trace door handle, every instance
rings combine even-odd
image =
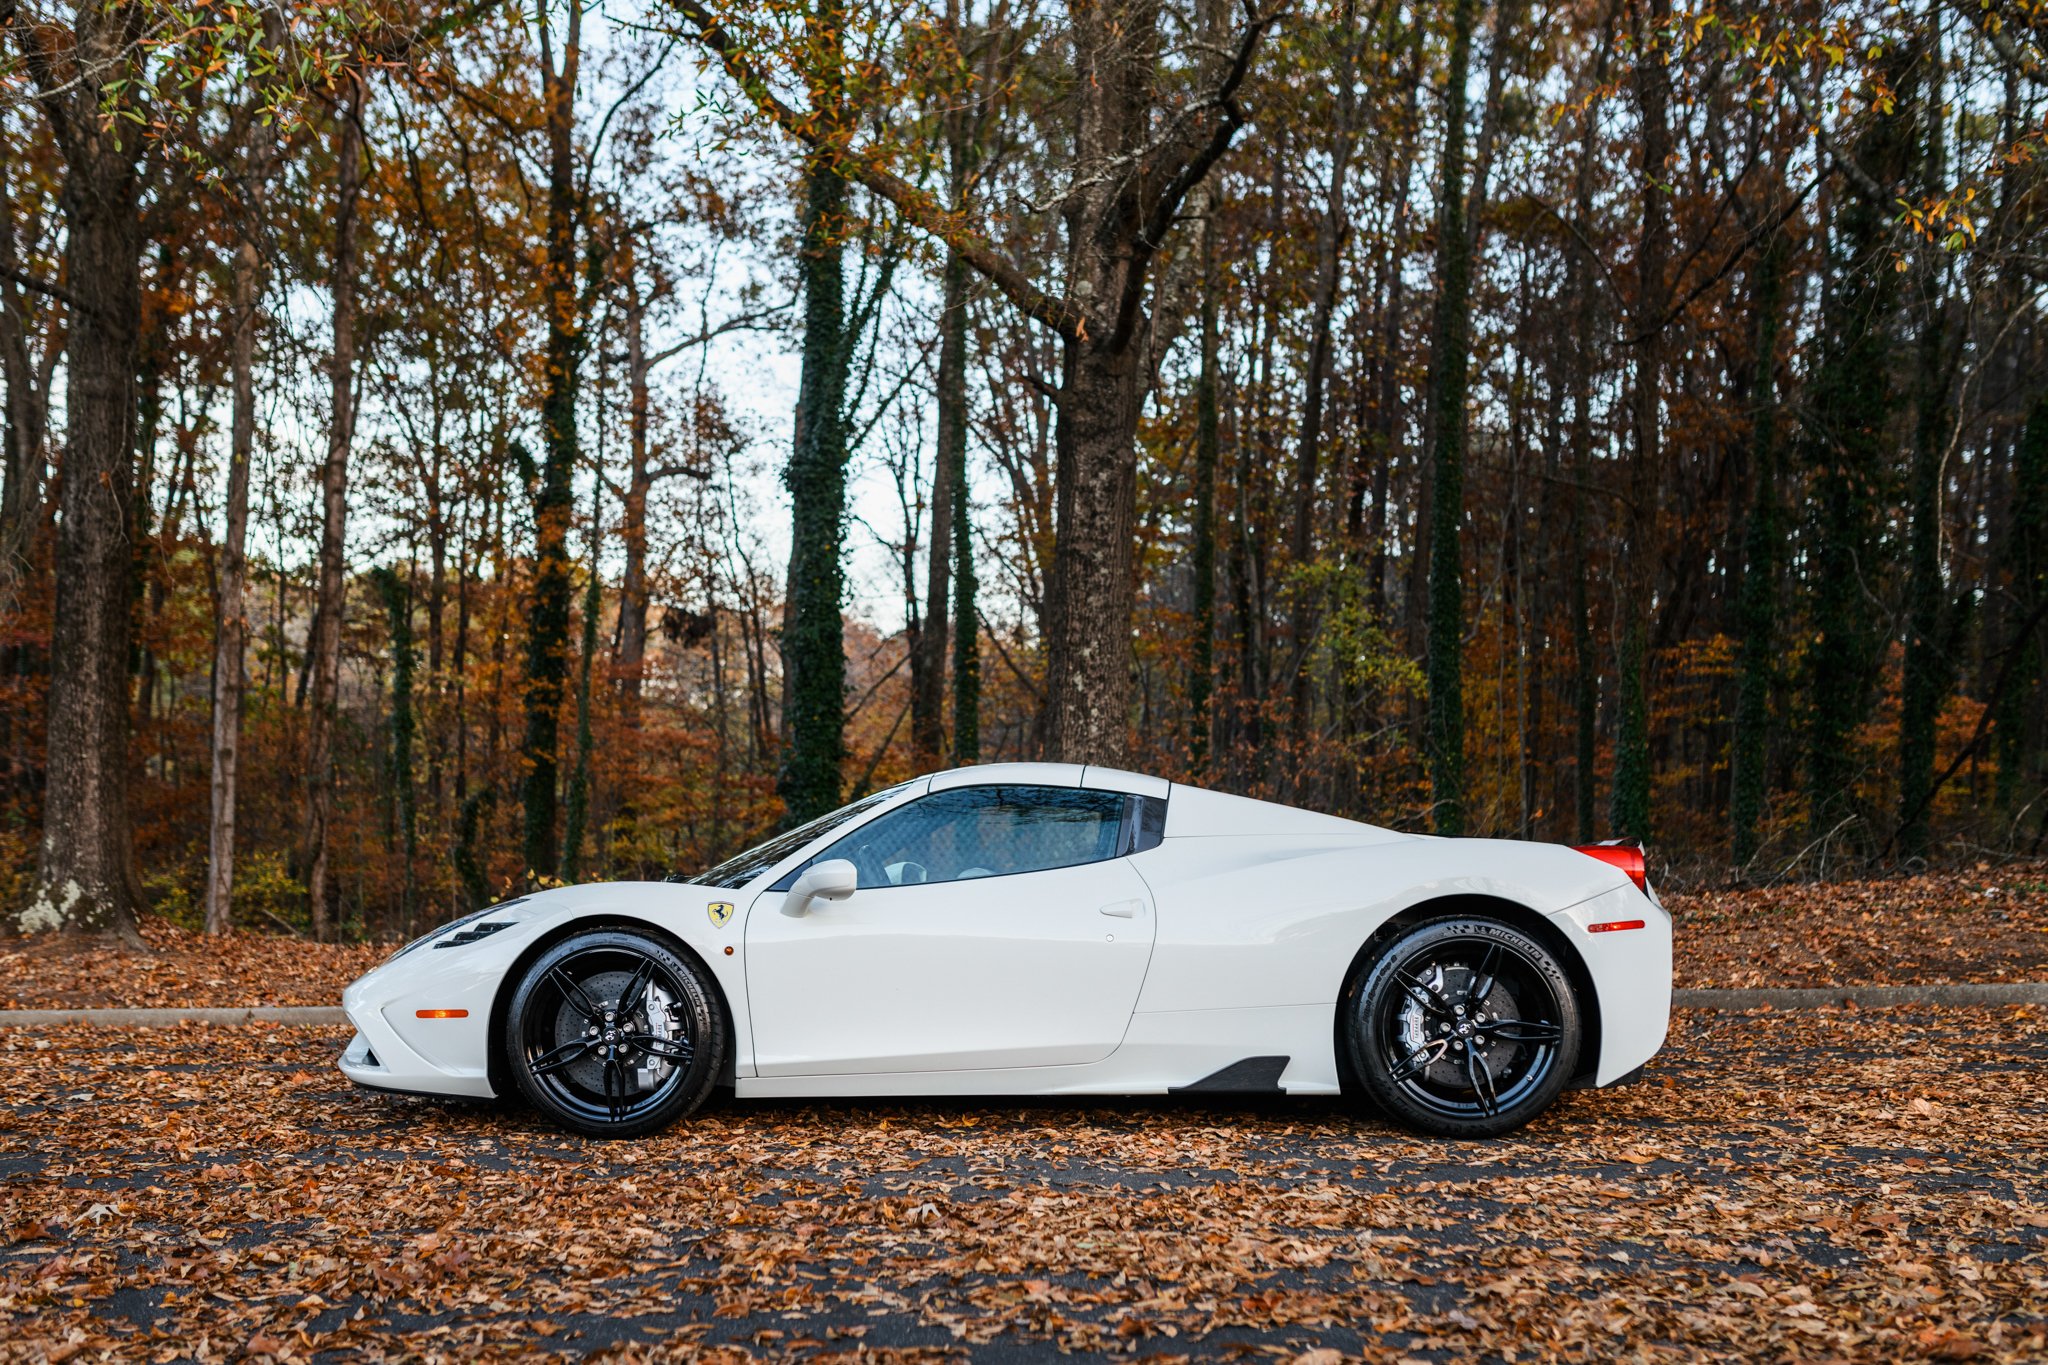
[[[1126,919],[1135,918],[1141,909],[1141,901],[1132,899],[1104,905],[1099,908],[1099,913],[1105,916]]]

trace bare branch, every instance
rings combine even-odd
[[[958,251],[968,265],[989,280],[1025,314],[1065,337],[1078,336],[1079,316],[1033,283],[1015,263],[1002,256],[985,237],[967,228],[962,216],[948,211],[928,194],[875,163],[869,155],[826,139],[813,120],[778,97],[721,23],[697,0],[676,0],[676,8],[695,28],[696,40],[720,59],[727,72],[760,114],[786,135],[824,157],[835,168],[894,206],[913,226]]]

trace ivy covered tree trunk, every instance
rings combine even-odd
[[[1619,643],[1617,658],[1618,726],[1610,817],[1615,835],[1647,842],[1652,832],[1649,619],[1656,588],[1661,480],[1661,431],[1662,337],[1671,296],[1665,267],[1670,240],[1666,182],[1671,145],[1668,111],[1671,77],[1663,59],[1670,13],[1669,0],[1638,0],[1637,51],[1634,81],[1641,123],[1640,222],[1637,267],[1637,304],[1633,320],[1637,350],[1631,409],[1633,450],[1616,609]]]
[[[1818,339],[1819,356],[1807,387],[1800,451],[1810,473],[1808,553],[1814,564],[1807,673],[1805,752],[1809,793],[1809,839],[1823,840],[1857,812],[1852,793],[1859,766],[1856,736],[1871,713],[1884,642],[1884,626],[1871,589],[1882,580],[1880,513],[1883,504],[1893,392],[1889,376],[1896,294],[1889,205],[1847,187],[1837,200],[1828,303]],[[1881,186],[1899,186],[1909,169],[1914,135],[1910,118],[1873,118],[1856,143],[1852,159]],[[1890,51],[1884,63],[1901,107],[1912,105],[1913,54],[1909,44]]]
[[[842,254],[846,184],[825,158],[813,156],[806,171],[800,268],[804,298],[804,332],[794,447],[784,477],[792,499],[792,535],[788,601],[782,642],[788,739],[778,779],[788,824],[798,824],[839,805],[844,754],[843,548],[848,442],[844,409],[851,348],[847,332]]]
[[[1907,626],[1902,681],[1899,741],[1900,817],[1896,840],[1901,857],[1922,859],[1928,853],[1939,714],[1953,681],[1951,622],[1962,614],[1949,612],[1941,561],[1943,458],[1950,416],[1943,253],[1922,247],[1916,273],[1918,329],[1914,366],[1915,431],[1907,491]],[[1938,194],[1946,179],[1943,151],[1944,111],[1938,78],[1921,113],[1927,133],[1923,182]]]
[[[1429,499],[1431,506],[1427,653],[1428,705],[1427,755],[1432,785],[1434,829],[1441,835],[1464,833],[1463,601],[1461,541],[1469,352],[1469,301],[1471,241],[1465,220],[1466,90],[1477,0],[1454,0],[1452,42],[1446,75],[1445,126],[1437,232],[1438,296],[1435,313],[1431,410],[1433,422]]]
[[[579,214],[574,125],[580,49],[581,3],[571,0],[559,68],[551,51],[551,29],[544,18],[540,25],[542,88],[548,162],[548,190],[542,295],[547,327],[541,408],[543,456],[532,498],[535,567],[529,613],[524,702],[523,862],[529,880],[554,873],[558,864],[559,721],[567,673],[567,646],[572,590],[568,540],[573,507],[572,482],[579,458],[576,412],[578,370],[583,345],[577,284]]]
[[[74,297],[67,359],[66,438],[57,530],[41,841],[34,893],[15,921],[22,932],[111,932],[137,944],[138,895],[128,806],[133,444],[136,429],[141,299],[140,134],[124,119],[102,120],[102,99],[122,110],[132,108],[108,84],[133,75],[130,54],[139,35],[138,5],[79,5],[75,12],[75,69],[57,67],[41,43],[27,60],[41,106],[65,160],[60,202],[67,235],[67,279]]]
[[[1600,122],[1592,109],[1583,110],[1580,155],[1575,173],[1574,222],[1582,244],[1567,260],[1567,289],[1577,344],[1570,348],[1568,370],[1572,409],[1569,434],[1570,481],[1566,541],[1571,560],[1568,599],[1573,667],[1571,696],[1574,721],[1574,826],[1580,843],[1596,838],[1599,665],[1590,616],[1587,528],[1593,433],[1593,344],[1601,317],[1592,277],[1591,247],[1582,243],[1593,222],[1594,173],[1600,148]],[[1603,24],[1592,84],[1606,83],[1613,47],[1613,17]]]
[[[2002,614],[2005,623],[2000,653],[2011,652],[2011,679],[1996,700],[1995,733],[1998,762],[1996,796],[1999,813],[2008,821],[2017,820],[2026,807],[2043,799],[2048,773],[2043,772],[2044,686],[2048,681],[2048,630],[2039,617],[2048,599],[2048,393],[2035,399],[2015,453],[2012,518],[2004,559],[2007,594]],[[2048,814],[2036,814],[2037,829],[2048,829]]]
[[[940,202],[872,156],[843,154],[852,134],[838,100],[838,35],[809,43],[802,63],[813,109],[787,104],[756,66],[756,55],[699,0],[676,0],[676,8],[758,111],[807,148],[815,165],[857,178],[924,233],[948,243],[1027,316],[1060,336],[1063,351],[1056,421],[1055,551],[1047,583],[1043,638],[1048,665],[1042,717],[1046,756],[1058,761],[1116,764],[1127,754],[1131,692],[1137,423],[1150,377],[1151,318],[1145,306],[1153,263],[1191,194],[1227,150],[1246,119],[1238,96],[1259,43],[1279,12],[1250,13],[1232,51],[1213,44],[1215,84],[1183,104],[1185,72],[1168,73],[1161,10],[1152,0],[1120,0],[1073,8],[1065,39],[1071,59],[1072,173],[1059,207],[1068,249],[1057,298]],[[804,535],[837,530],[843,507],[843,468],[791,471],[827,484],[800,512],[790,594],[832,609],[791,618],[799,627],[789,698],[795,714],[783,784],[794,814],[837,783],[841,696],[824,683],[838,680],[838,566],[803,548]],[[807,319],[805,385],[800,416],[841,421],[816,403],[813,356],[823,347]],[[831,679],[801,676],[805,651],[818,651],[830,619]],[[807,276],[825,273],[812,241],[817,213],[807,212]],[[818,441],[799,432],[799,454]],[[824,312],[815,288],[806,310]],[[836,325],[830,351],[844,356]]]
[[[1738,678],[1731,760],[1731,860],[1738,871],[1752,862],[1758,847],[1758,827],[1767,804],[1771,692],[1777,675],[1779,642],[1778,619],[1783,524],[1778,491],[1776,352],[1782,316],[1785,243],[1773,232],[1758,258],[1752,293],[1754,352],[1751,386],[1750,503],[1744,531],[1744,556],[1736,610],[1739,639]]]

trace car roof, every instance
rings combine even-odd
[[[1162,798],[1167,797],[1171,784],[1164,778],[1092,765],[1049,762],[1019,762],[976,765],[948,770],[931,775],[929,790],[934,792],[973,786],[1008,784],[1091,788]]]

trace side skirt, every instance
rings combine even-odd
[[[1282,1094],[1280,1078],[1292,1058],[1284,1055],[1247,1057],[1232,1063],[1190,1084],[1168,1088],[1168,1094],[1211,1093],[1260,1094]]]

